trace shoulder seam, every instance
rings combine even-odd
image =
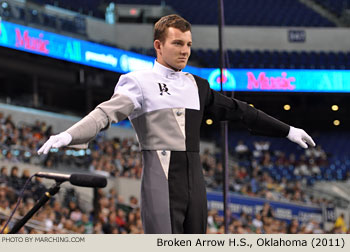
[[[132,75],[129,75],[130,78],[134,79],[137,84],[137,85],[141,92],[142,96],[142,102],[144,99],[144,95],[143,90],[138,79]]]

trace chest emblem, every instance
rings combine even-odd
[[[169,90],[166,84],[164,83],[158,83],[160,91],[160,95],[163,95],[165,93],[169,95],[172,95],[168,92]]]

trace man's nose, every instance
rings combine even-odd
[[[189,55],[190,53],[190,48],[186,46],[184,46],[181,51],[182,54],[185,55]]]

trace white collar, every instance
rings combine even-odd
[[[166,77],[171,79],[175,79],[179,78],[180,74],[184,73],[181,71],[176,71],[163,65],[159,63],[155,60],[153,68],[153,71],[157,72],[157,73],[162,75]]]

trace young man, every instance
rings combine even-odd
[[[217,120],[242,121],[250,131],[256,134],[281,137],[285,137],[305,148],[309,145],[315,145],[310,136],[300,129],[294,128],[250,106],[244,102],[224,96],[210,89],[209,84],[205,79],[180,71],[186,66],[191,50],[192,40],[190,24],[178,15],[170,15],[162,18],[155,24],[154,33],[154,47],[157,53],[157,59],[152,70],[139,71],[126,74],[121,76],[116,86],[114,94],[111,99],[98,105],[92,112],[66,131],[51,137],[37,152],[46,154],[53,147],[57,148],[68,145],[73,146],[87,147],[87,143],[96,136],[99,131],[107,128],[113,122],[117,122],[129,117],[137,134],[143,157],[143,169],[141,195],[141,206],[143,226],[145,233],[205,233],[207,221],[207,207],[206,192],[199,155],[199,135],[201,122],[205,113],[212,113]]]

